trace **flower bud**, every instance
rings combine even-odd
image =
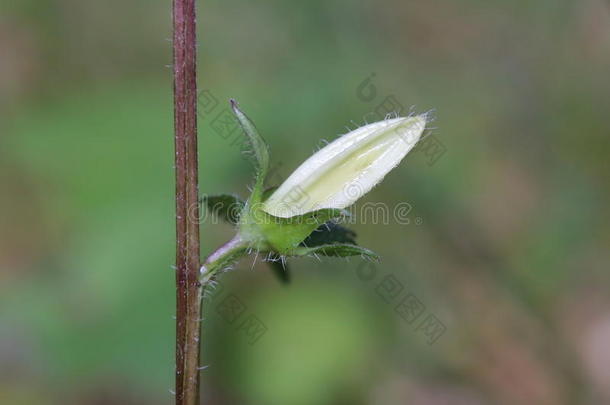
[[[348,207],[379,183],[389,171],[396,167],[419,140],[426,126],[426,115],[412,117],[402,117],[385,120],[363,126],[342,136],[318,151],[297,168],[288,178],[264,203],[263,210],[276,217],[287,218],[325,208],[335,208],[340,209]]]

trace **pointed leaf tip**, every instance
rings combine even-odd
[[[335,244],[330,244],[313,247],[301,247],[294,249],[293,254],[297,256],[303,256],[311,254],[317,254],[325,256],[337,257],[362,256],[363,258],[367,258],[375,260],[379,260],[379,256],[371,250],[355,245],[343,243],[337,243]]]
[[[231,107],[240,125],[243,130],[254,153],[256,173],[255,178],[255,184],[253,192],[253,199],[256,202],[260,201],[263,184],[269,168],[269,152],[267,144],[260,134],[258,132],[254,124],[238,106],[238,102],[234,99],[229,99]]]

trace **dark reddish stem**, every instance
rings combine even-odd
[[[196,42],[196,16],[194,0],[173,0],[173,59],[174,93],[176,195],[176,286],[177,290],[176,355],[176,405],[197,405],[199,401],[199,380],[198,376],[201,299],[201,286],[198,280],[200,261],[200,242],[199,237],[197,123]]]

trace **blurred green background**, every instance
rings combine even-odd
[[[235,97],[273,147],[274,180],[281,181],[325,139],[330,140],[392,104],[419,112],[434,110],[433,150],[414,152],[361,202],[409,203],[408,223],[356,221],[359,242],[381,254],[383,262],[294,260],[292,285],[281,286],[263,263],[244,260],[221,280],[222,288],[206,299],[202,383],[206,404],[282,405],[593,404],[610,403],[609,185],[610,121],[610,4],[602,0],[501,1],[497,0],[278,1],[212,0],[199,3],[199,85],[207,90],[200,109],[201,192],[246,192],[253,171],[231,135],[218,130],[213,121]],[[173,399],[174,232],[170,1],[0,0],[0,402],[4,404],[169,404]],[[231,227],[204,222],[202,249],[206,253],[231,237]],[[264,333],[251,334],[252,320]]]

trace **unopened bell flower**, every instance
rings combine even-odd
[[[370,249],[357,245],[355,233],[341,224],[341,220],[347,213],[345,209],[373,188],[415,147],[425,129],[427,121],[426,115],[393,118],[366,125],[340,137],[315,153],[290,175],[287,180],[276,189],[263,187],[269,171],[270,155],[267,144],[251,121],[239,108],[235,101],[231,100],[232,109],[246,136],[254,158],[255,176],[249,197],[245,201],[234,195],[205,196],[204,200],[208,209],[237,228],[236,236],[210,256],[202,267],[202,274],[208,279],[225,270],[240,257],[255,252],[255,259],[260,254],[265,255],[275,273],[285,282],[290,276],[285,262],[288,257],[309,256],[326,256],[341,257],[358,256],[371,260],[378,260],[379,256]]]
[[[334,208],[341,209],[350,206],[382,180],[386,174],[396,167],[419,140],[426,126],[426,115],[410,117],[399,117],[369,124],[345,134],[318,151],[297,168],[279,188],[264,202],[263,210],[273,216],[287,218],[326,208]]]

